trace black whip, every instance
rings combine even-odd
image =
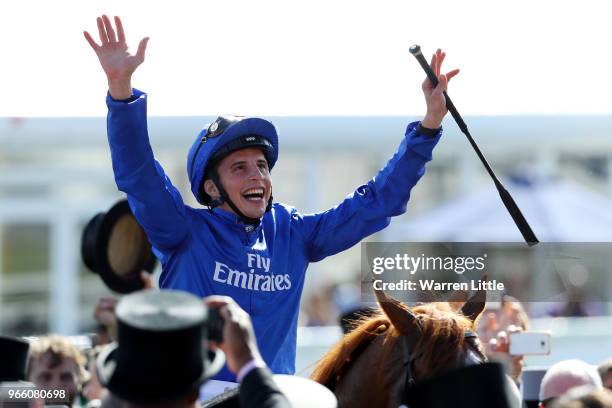
[[[459,127],[466,136],[494,183],[504,204],[522,235],[529,246],[533,246],[539,242],[530,226],[512,197],[499,180],[492,169],[478,146],[470,134],[467,126],[452,102],[446,91],[443,92],[446,102],[446,106]],[[410,48],[410,52],[416,58],[435,88],[438,84],[438,79],[425,59],[419,45],[414,45]]]

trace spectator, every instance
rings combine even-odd
[[[606,389],[600,389],[590,386],[580,386],[570,390],[560,398],[552,404],[552,408],[608,408],[612,407],[612,392]]]
[[[126,408],[147,407],[196,407],[200,384],[221,370],[224,360],[220,351],[208,350],[207,357],[202,356],[206,332],[204,325],[207,313],[201,301],[195,296],[180,291],[142,291],[123,297],[117,305],[116,314],[118,342],[106,347],[98,357],[97,366],[100,382],[111,392],[102,405],[107,407],[114,397],[122,400]],[[219,298],[208,299],[210,305],[221,307],[221,316],[226,320],[223,332],[224,340],[220,346],[227,354],[228,367],[242,382],[240,399],[243,407],[288,407],[288,401],[276,386],[259,355],[250,319],[230,298]]]
[[[503,296],[500,308],[491,311],[485,314],[479,323],[478,332],[480,338],[485,348],[488,359],[499,360],[509,363],[510,370],[509,374],[518,385],[524,364],[522,355],[513,356],[509,354],[509,334],[528,330],[529,319],[521,303],[516,299],[507,295]]]
[[[25,381],[26,377],[26,370],[28,355],[29,343],[19,338],[4,336],[0,336],[0,390],[5,391],[0,393],[0,407],[22,408],[42,408],[44,405],[42,401],[33,399],[27,401],[23,400],[18,402],[11,398],[7,391],[10,390],[35,390],[34,384]]]
[[[94,318],[99,325],[104,330],[99,330],[99,333],[103,333],[107,336],[100,337],[98,343],[100,345],[108,344],[115,340],[116,340],[116,323],[115,310],[118,300],[117,298],[104,296],[106,297],[100,297],[97,302],[94,311]]]
[[[565,360],[555,364],[548,369],[542,380],[539,397],[540,401],[540,407],[548,407],[552,406],[552,402],[559,398],[569,390],[576,387],[584,385],[589,385],[599,389],[603,389],[602,383],[596,368],[579,360]]]
[[[612,358],[601,362],[598,367],[598,371],[602,381],[604,387],[612,391]]]
[[[90,374],[90,378],[83,387],[82,394],[88,401],[87,407],[91,408],[99,405],[99,401],[101,401],[107,392],[105,388],[101,385],[97,375],[96,366],[96,361],[97,357],[103,348],[102,346],[98,346],[91,349],[88,354],[87,368]]]
[[[119,300],[118,298],[107,296],[101,296],[98,300],[95,306],[93,316],[98,324],[98,327],[96,341],[96,345],[104,345],[116,340],[117,323],[116,320],[115,309]],[[151,274],[144,270],[140,272],[140,278],[142,281],[144,289],[150,289],[155,288]]]
[[[40,389],[49,390],[61,389],[66,391],[66,401],[70,407],[72,406],[81,389],[83,383],[90,377],[85,369],[86,358],[66,337],[58,336],[45,336],[39,338],[31,343],[28,373],[27,378],[32,382]]]

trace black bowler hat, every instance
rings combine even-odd
[[[520,407],[520,401],[509,393],[510,379],[506,377],[502,365],[498,363],[485,363],[483,364],[473,365],[448,372],[436,377],[418,383],[407,391],[407,403],[410,408],[440,408],[455,407],[460,408],[485,407],[510,408],[518,404]]]
[[[116,313],[118,322],[118,341],[106,347],[100,354],[97,361],[97,369],[100,382],[115,395],[122,399],[135,403],[161,403],[177,400],[198,390],[200,385],[219,371],[225,362],[223,352],[207,350],[205,324],[208,318],[208,310],[199,298],[185,292],[170,290],[159,291],[147,290],[124,296],[117,305]]]
[[[28,357],[29,346],[29,342],[14,337],[0,336],[0,382],[8,382],[25,381],[26,377],[26,369]]]
[[[134,217],[126,200],[120,200],[107,212],[98,214],[89,221],[83,232],[81,244],[81,252],[84,263],[90,270],[98,274],[109,288],[119,293],[130,293],[141,289],[145,286],[140,276],[142,270],[152,272],[157,261],[144,231]]]

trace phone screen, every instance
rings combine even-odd
[[[509,339],[509,344],[510,348],[509,351],[511,355],[545,355],[550,354],[551,338],[550,332],[540,331],[526,331],[528,332],[511,333]]]

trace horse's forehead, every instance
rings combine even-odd
[[[418,308],[413,312],[419,319],[425,321],[434,326],[444,326],[450,323],[458,329],[465,331],[474,331],[474,323],[464,316],[455,312],[448,308],[436,306],[432,306],[432,308],[423,310],[423,309]]]

